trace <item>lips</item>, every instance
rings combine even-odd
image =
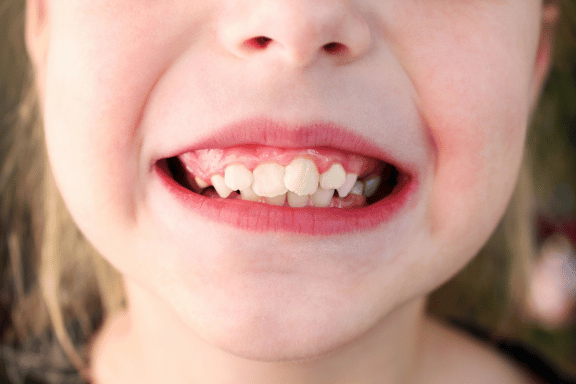
[[[210,220],[240,229],[258,232],[283,231],[314,235],[326,235],[367,230],[393,219],[408,202],[417,189],[416,173],[398,160],[390,159],[389,155],[376,146],[356,134],[331,124],[317,123],[301,126],[276,123],[267,119],[250,119],[223,128],[213,135],[188,146],[176,150],[172,153],[155,161],[153,165],[153,173],[165,190],[186,210]],[[256,146],[264,148],[281,148],[283,152],[297,152],[303,149],[322,149],[361,156],[373,163],[377,162],[379,172],[385,169],[383,182],[378,192],[368,199],[351,194],[344,199],[338,199],[338,194],[334,192],[333,204],[323,204],[324,208],[314,207],[312,194],[309,203],[293,208],[287,203],[274,205],[278,199],[269,198],[269,204],[254,199],[242,200],[245,195],[234,192],[227,198],[219,198],[212,187],[205,187],[202,192],[185,182],[193,177],[178,159],[184,154],[211,149],[232,149],[240,146]]]

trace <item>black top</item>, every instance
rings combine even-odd
[[[497,349],[499,352],[508,357],[527,372],[532,373],[539,382],[553,384],[576,384],[576,378],[573,377],[561,371],[550,359],[546,358],[543,354],[519,340],[508,338],[496,338],[488,331],[480,327],[473,323],[452,319],[448,322],[453,326],[464,331],[485,343]]]

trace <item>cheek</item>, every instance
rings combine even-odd
[[[488,62],[484,68],[474,68],[476,73],[489,72],[484,76],[456,79],[442,79],[438,82],[430,81],[429,95],[424,94],[423,103],[429,104],[426,117],[436,149],[436,161],[431,205],[433,232],[439,238],[462,247],[459,251],[476,251],[491,233],[504,211],[513,189],[522,157],[528,117],[528,87],[522,78],[516,79],[516,83],[507,80],[516,75],[512,68],[502,69],[501,73],[494,73]],[[438,94],[437,89],[453,88],[454,92]],[[470,230],[474,231],[474,236],[469,235]],[[458,241],[453,239],[467,239]]]
[[[133,129],[138,119],[139,106],[145,97],[144,84],[137,84],[136,79],[124,82],[125,89],[118,89],[115,81],[98,67],[107,61],[103,56],[99,62],[87,60],[85,56],[75,55],[76,50],[66,47],[57,36],[48,57],[46,93],[44,108],[46,142],[53,171],[58,185],[71,211],[81,226],[89,218],[100,218],[103,214],[118,217],[128,217],[132,215],[133,190],[128,190],[127,185],[136,185],[136,165],[137,137]]]
[[[537,29],[535,25],[518,26],[519,22],[510,9],[508,16],[467,18],[465,14],[457,21],[431,17],[421,21],[428,24],[424,30],[433,31],[425,35],[407,33],[403,46],[413,47],[402,56],[417,92],[417,99],[436,154],[430,204],[431,231],[439,246],[446,247],[450,253],[463,252],[472,256],[493,230],[504,211],[514,186],[522,156],[528,121],[531,72],[537,41]]]
[[[500,122],[506,119],[501,116],[494,121],[484,121],[484,127],[457,124],[456,126],[445,125],[435,128],[437,151],[437,160],[433,196],[433,208],[435,229],[439,231],[458,223],[464,228],[475,228],[480,231],[491,231],[502,214],[514,186],[523,153],[526,121],[516,121],[514,125]]]
[[[79,0],[73,4],[66,2],[55,2],[51,10],[51,37],[46,65],[45,94],[43,107],[47,147],[53,171],[59,188],[69,209],[79,226],[94,244],[116,247],[110,233],[118,234],[118,243],[134,225],[136,206],[142,181],[139,177],[140,134],[138,127],[150,89],[178,47],[165,42],[173,40],[172,29],[157,27],[167,33],[161,36],[155,28],[144,28],[150,24],[158,24],[153,18],[166,11],[133,13],[129,19],[115,14],[110,10],[128,6],[126,1],[109,8],[102,6],[109,2]],[[108,255],[107,249],[98,249]]]

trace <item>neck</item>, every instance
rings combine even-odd
[[[403,305],[384,318],[370,330],[347,345],[325,355],[302,361],[282,361],[274,362],[249,360],[229,353],[213,346],[198,337],[159,300],[135,283],[126,280],[127,297],[130,304],[126,317],[130,325],[124,339],[140,352],[131,357],[139,367],[150,367],[144,378],[152,382],[192,383],[196,384],[243,383],[272,383],[276,384],[300,382],[312,383],[403,383],[411,381],[410,377],[415,371],[414,363],[417,356],[424,316],[424,297],[414,300]]]

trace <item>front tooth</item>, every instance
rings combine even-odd
[[[320,187],[327,189],[336,189],[342,186],[346,179],[346,173],[342,165],[338,163],[335,163],[325,172],[320,176],[319,183]]]
[[[267,164],[262,164],[256,167],[253,172],[253,183],[252,188],[257,195],[267,197],[272,197],[284,194],[287,190],[284,183],[285,169],[283,166],[275,163],[265,163]]]
[[[241,195],[241,198],[244,200],[255,202],[256,202],[261,198],[253,191],[252,187],[249,187],[240,191]]]
[[[227,198],[233,190],[226,186],[225,181],[223,176],[216,174],[211,177],[211,181],[216,191],[222,199],[223,198]]]
[[[266,200],[268,204],[279,206],[283,206],[286,200],[286,193],[280,195],[272,197],[267,197]]]
[[[373,196],[376,192],[379,186],[381,181],[381,177],[377,175],[364,180],[364,196],[369,197]]]
[[[284,179],[284,183],[287,189],[301,196],[306,195],[310,195],[314,193],[318,187],[319,179],[319,173],[315,164],[312,160],[304,158],[295,158],[286,168]]]
[[[253,178],[252,173],[248,168],[241,164],[233,164],[226,167],[224,179],[226,184],[230,189],[235,190],[243,190],[249,187],[252,183]]]
[[[341,187],[337,188],[338,193],[341,198],[346,197],[350,192],[354,186],[357,180],[358,175],[356,174],[351,173],[346,175],[346,178],[344,182]]]
[[[301,196],[294,192],[290,191],[288,191],[287,196],[288,203],[291,207],[298,208],[306,206],[308,202],[309,196],[310,195],[303,195]]]
[[[310,196],[310,198],[315,206],[318,207],[325,207],[329,206],[332,199],[334,193],[334,189],[326,189],[319,187],[318,187],[316,192]]]
[[[362,195],[363,193],[364,187],[364,183],[360,181],[356,181],[353,187],[350,192],[351,194]]]

